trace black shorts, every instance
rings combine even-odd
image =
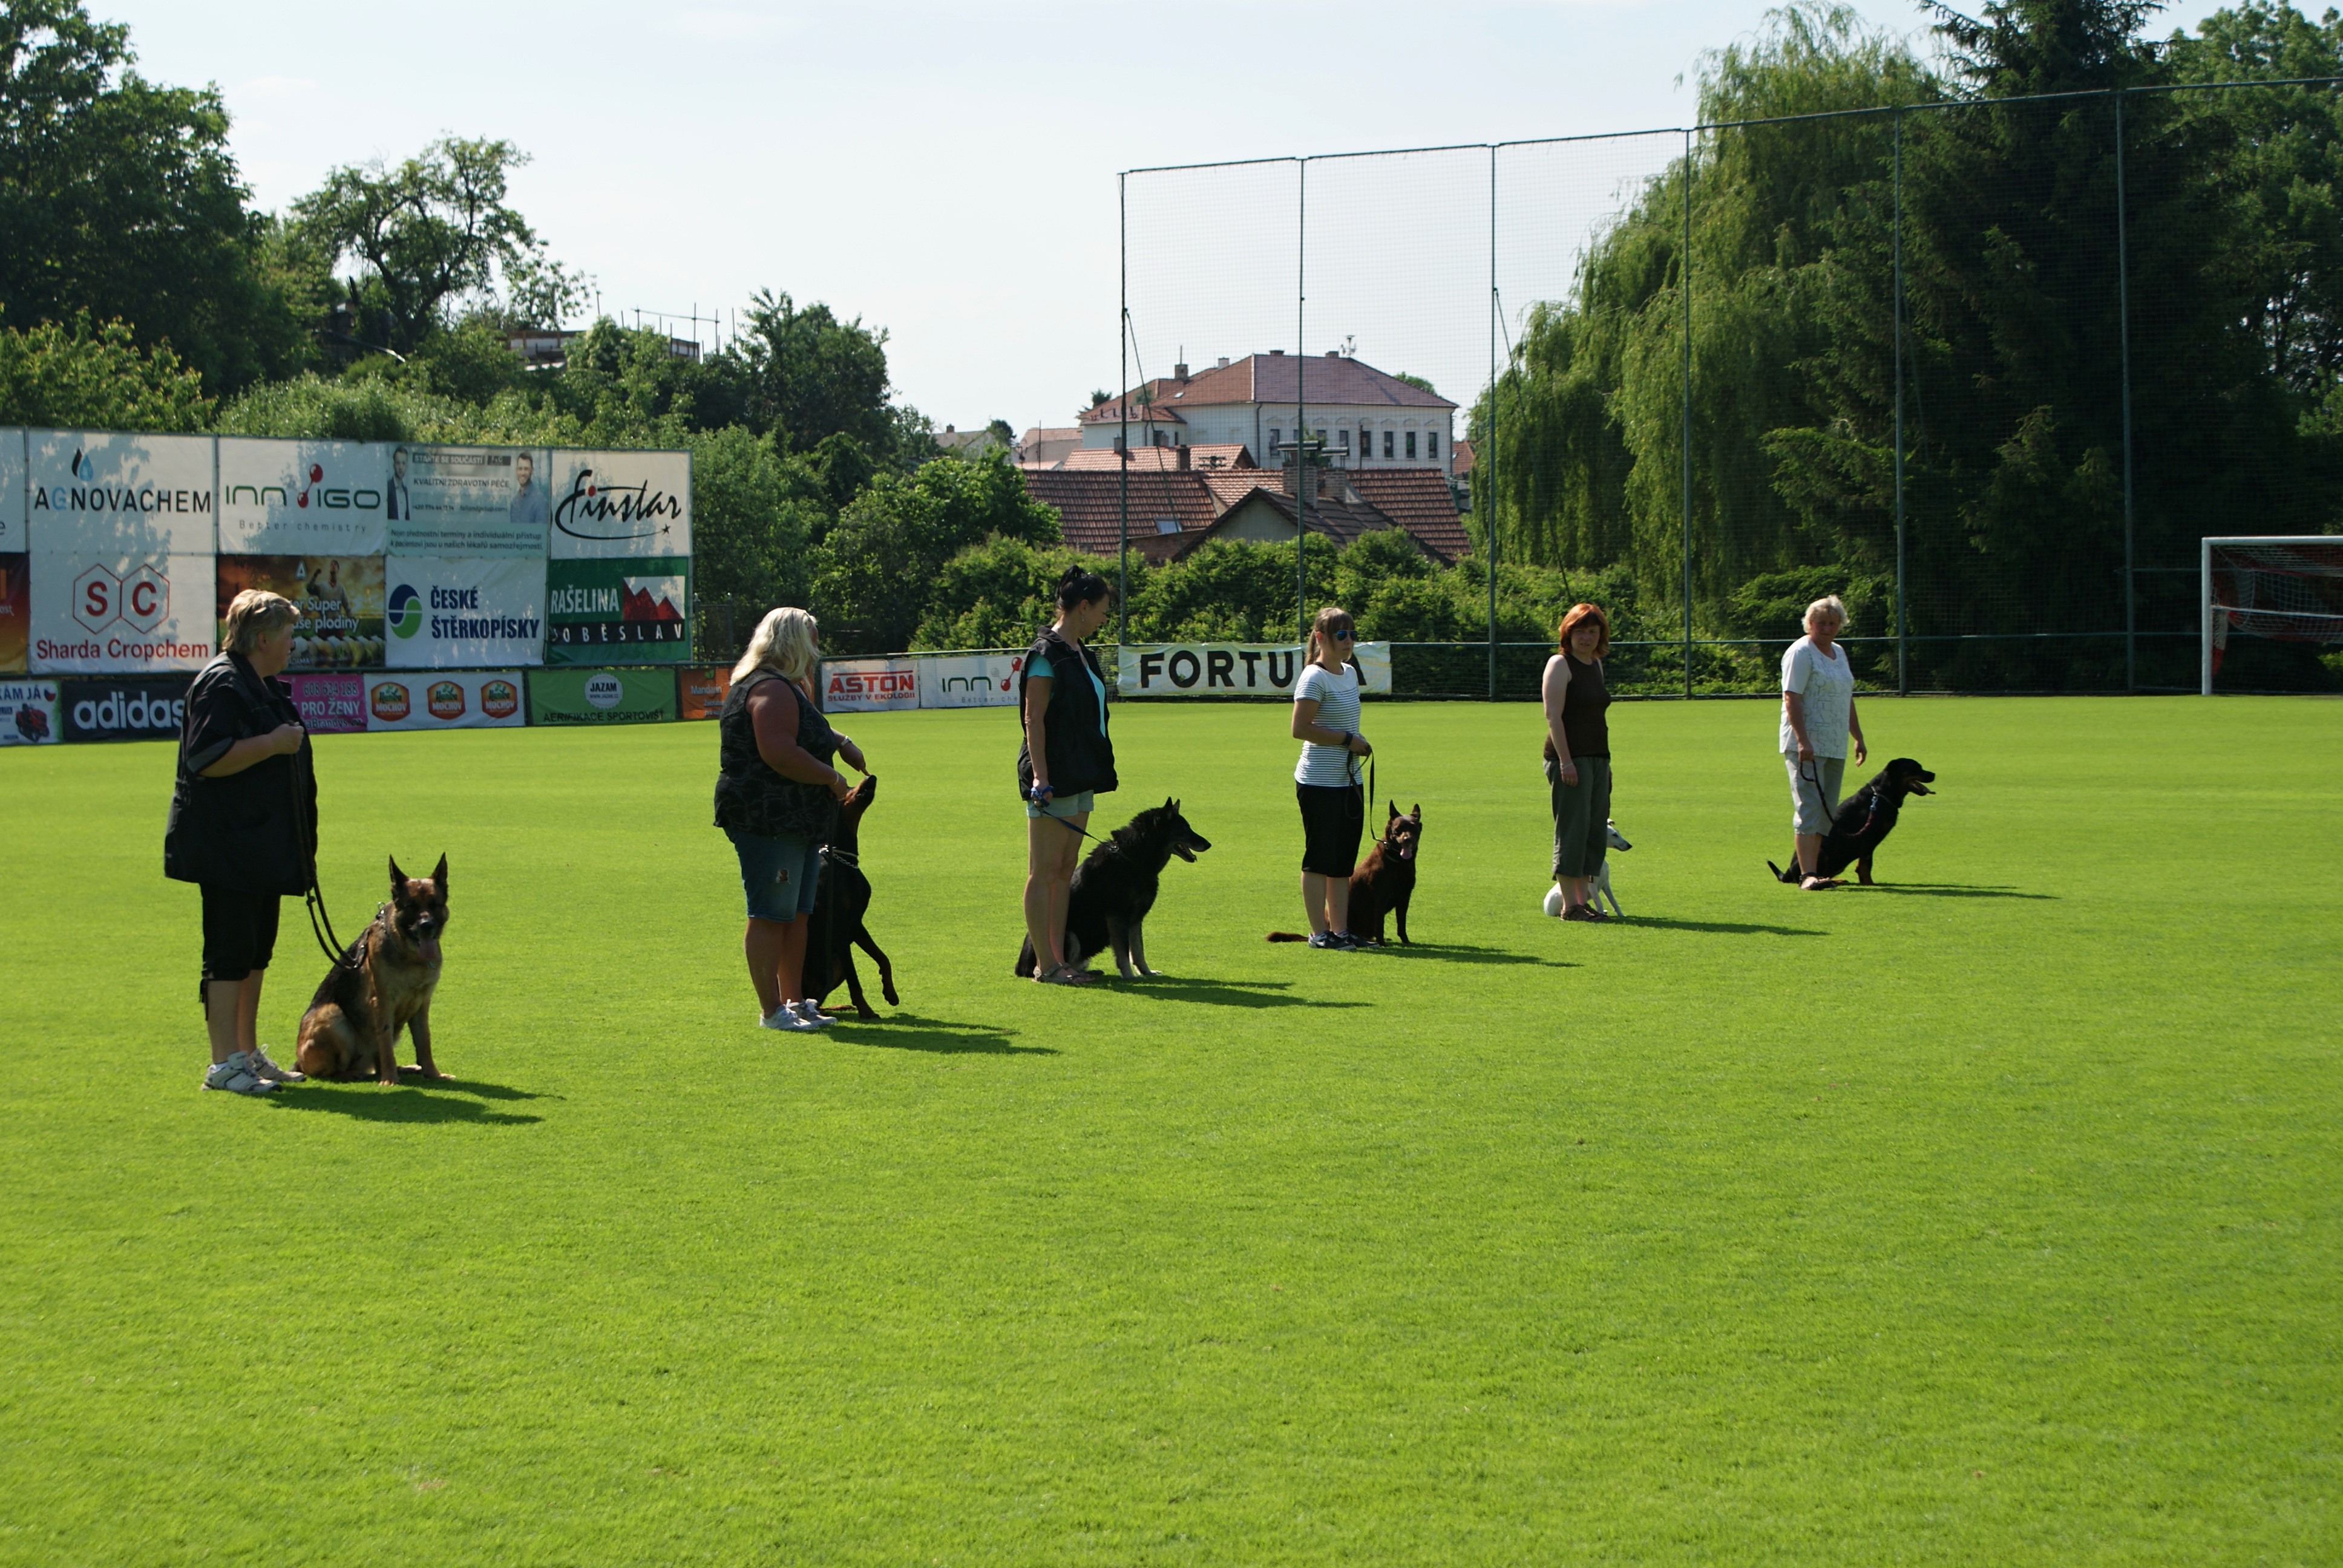
[[[1305,835],[1305,849],[1302,864],[1302,870],[1331,877],[1349,878],[1354,870],[1364,819],[1363,793],[1359,786],[1316,786],[1297,783],[1295,787]]]
[[[278,929],[279,895],[244,892],[206,883],[201,885],[203,943],[202,977],[206,981],[237,981],[269,966]]]

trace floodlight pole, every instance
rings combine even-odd
[[[1908,695],[1907,633],[1906,603],[1906,536],[1905,471],[1904,292],[1902,231],[1902,111],[1899,105],[1893,116],[1893,274],[1894,470],[1896,547],[1896,624],[1898,696]]]
[[[1118,449],[1119,500],[1118,626],[1118,669],[1121,663],[1121,648],[1128,642],[1128,551],[1129,515],[1128,494],[1130,457],[1128,444],[1130,317],[1128,307],[1128,257],[1127,175],[1118,175],[1119,234],[1119,425]]]
[[[1489,417],[1481,449],[1476,450],[1476,466],[1490,465],[1483,485],[1483,511],[1487,600],[1488,671],[1488,701],[1496,701],[1498,694],[1497,655],[1496,492],[1494,484],[1495,435],[1499,393],[1498,347],[1501,307],[1497,267],[1497,147],[1490,147],[1490,338]],[[1452,438],[1450,459],[1453,461],[1453,443]]]
[[[2127,241],[2127,208],[2124,151],[2124,87],[2114,87],[2115,158],[2118,276],[2123,465],[2123,503],[2127,692],[2137,692],[2135,529],[2134,519],[2134,476],[2129,333]]]

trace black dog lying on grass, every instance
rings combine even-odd
[[[1932,792],[1926,786],[1937,777],[1913,759],[1895,758],[1857,792],[1840,804],[1829,833],[1824,838],[1815,875],[1825,879],[1834,878],[1851,863],[1856,866],[1862,885],[1873,885],[1872,865],[1874,853],[1896,825],[1902,802],[1907,795],[1929,796]],[[1787,870],[1768,860],[1767,865],[1779,881],[1795,885],[1803,881],[1794,848]]]
[[[1159,807],[1148,808],[1087,855],[1071,880],[1065,944],[1066,963],[1074,967],[1111,948],[1123,979],[1158,976],[1144,957],[1142,924],[1157,897],[1161,873],[1173,855],[1191,862],[1212,845],[1188,824],[1174,799]],[[1030,978],[1035,973],[1037,960],[1029,934],[1017,959],[1015,974]]]

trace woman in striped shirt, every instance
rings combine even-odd
[[[1306,839],[1301,879],[1312,948],[1349,949],[1358,945],[1348,929],[1348,893],[1364,820],[1364,805],[1357,763],[1373,749],[1360,731],[1360,672],[1351,660],[1356,630],[1351,615],[1339,608],[1326,607],[1316,615],[1308,639],[1308,662],[1295,686],[1291,734],[1304,744],[1293,776]]]

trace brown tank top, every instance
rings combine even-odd
[[[1574,757],[1609,757],[1606,709],[1610,702],[1600,660],[1584,663],[1565,650],[1564,654],[1571,678],[1565,690],[1562,714],[1564,736]],[[1544,744],[1544,756],[1550,760],[1557,759],[1550,736]]]

